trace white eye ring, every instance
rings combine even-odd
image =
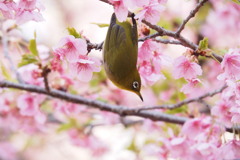
[[[139,83],[136,81],[134,81],[133,84],[133,88],[136,89],[139,87]]]

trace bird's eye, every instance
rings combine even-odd
[[[133,88],[136,89],[139,87],[139,83],[136,81],[134,81],[133,84]]]

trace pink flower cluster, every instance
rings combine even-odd
[[[24,82],[31,84],[37,85],[40,86],[44,86],[43,80],[42,73],[41,69],[39,69],[39,66],[35,64],[30,64],[23,66],[18,69],[18,71],[20,74]]]
[[[164,66],[168,66],[172,63],[172,59],[166,55],[163,54],[161,49],[158,43],[153,41],[153,40],[150,39],[145,41],[144,42],[139,49],[138,58],[138,63],[139,67],[138,69],[142,79],[142,84],[145,85],[151,85],[155,83],[157,81],[162,78],[164,79],[165,78],[163,74],[162,75],[161,70]]]
[[[5,160],[5,159],[10,160],[17,160],[17,151],[16,149],[11,143],[7,142],[0,142],[0,159],[4,159]]]
[[[64,37],[54,49],[54,54],[57,61],[55,59],[54,64],[54,66],[58,66],[58,69],[60,65],[56,64],[58,60],[59,64],[60,62],[65,60],[65,58],[69,66],[69,68],[73,77],[77,77],[80,81],[85,82],[87,82],[91,80],[93,72],[99,72],[100,70],[100,61],[94,58],[89,57],[87,54],[87,44],[85,40],[84,39],[76,38],[71,35],[67,35],[69,36]]]
[[[40,2],[39,0],[21,0],[17,3],[12,0],[4,0],[0,2],[0,11],[5,18],[10,19],[15,19],[17,24],[22,24],[29,21],[33,20],[38,22],[43,20],[43,18],[40,12],[40,11],[44,9],[44,8]]]
[[[25,93],[19,96],[20,95],[15,95],[11,93],[6,92],[6,93],[1,95],[0,99],[0,103],[2,104],[0,107],[0,115],[1,113],[0,122],[1,123],[0,128],[1,128],[5,130],[9,130],[14,132],[17,131],[23,131],[30,134],[35,133],[40,131],[44,131],[45,127],[46,118],[47,118],[45,113],[40,109],[41,104],[45,98],[45,96],[40,96],[35,94]],[[15,101],[14,97],[18,97]]]
[[[157,24],[157,23],[159,20],[161,12],[164,10],[163,3],[167,2],[164,0],[110,0],[108,1],[114,5],[115,13],[117,17],[117,19],[121,22],[126,20],[128,14],[128,10],[134,9],[137,7],[141,8],[141,10],[137,14],[135,18],[137,18],[141,21],[142,19],[146,19],[148,21],[153,24]]]
[[[223,80],[227,83],[228,87],[222,94],[221,96],[221,100],[218,102],[216,104],[211,110],[211,114],[215,116],[219,122],[220,122],[224,125],[230,127],[232,127],[234,123],[239,123],[240,117],[240,107],[239,109],[240,101],[240,82],[239,84],[240,76],[240,49],[230,49],[225,55],[222,62],[221,63],[221,69],[224,71],[218,77],[219,80]]]
[[[202,28],[202,32],[204,36],[208,37],[211,44],[215,46],[224,48],[225,47],[237,47],[240,43],[240,31],[239,33],[240,27],[240,23],[239,18],[240,20],[240,13],[239,15],[240,10],[240,6],[230,1],[221,1],[213,0],[212,2],[214,9],[210,11],[209,15],[207,16],[206,23]]]
[[[175,137],[174,136],[168,140],[164,140],[164,146],[168,149],[170,157],[183,159],[186,160],[196,160],[194,159],[203,160],[226,159],[234,159],[240,157],[238,150],[240,146],[239,141],[233,140],[226,143],[221,143],[221,138],[223,129],[216,125],[217,124],[212,124],[213,120],[209,117],[200,117],[187,121],[184,125],[179,136]]]
[[[74,145],[81,147],[90,149],[92,152],[93,156],[100,156],[104,154],[107,150],[107,148],[98,138],[93,135],[89,135],[85,134],[80,131],[80,132],[76,129],[70,129],[68,133],[71,140]]]
[[[181,78],[185,78],[188,82],[188,84],[184,85],[181,90],[183,92],[186,94],[194,93],[196,89],[194,88],[201,82],[197,77],[198,75],[202,75],[202,70],[200,65],[194,62],[192,62],[184,56],[179,56],[181,57],[176,58],[174,62],[174,64],[173,77],[176,79]]]

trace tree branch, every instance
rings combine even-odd
[[[138,41],[144,41],[149,39],[154,38],[160,35],[158,34],[160,33],[155,33],[150,35],[149,35],[142,38],[139,38]]]
[[[159,39],[156,38],[154,39],[153,40],[159,43],[168,44],[182,45],[183,44],[179,41],[173,40],[164,39],[161,39],[157,38]]]
[[[200,0],[200,1],[196,6],[190,13],[188,16],[182,23],[179,27],[177,31],[176,30],[176,35],[180,35],[181,31],[183,30],[185,26],[191,18],[193,18],[195,15],[199,10],[208,0]]]
[[[0,87],[5,88],[13,88],[27,91],[42,94],[56,98],[70,102],[78,104],[84,104],[90,107],[99,109],[105,111],[109,111],[118,114],[122,116],[136,116],[150,119],[154,121],[163,121],[171,123],[180,124],[186,123],[184,122],[188,120],[188,118],[176,116],[158,112],[152,111],[144,111],[132,110],[132,109],[125,106],[120,106],[108,104],[100,101],[87,99],[81,96],[71,94],[58,90],[52,89],[51,88],[49,92],[44,88],[38,86],[27,84],[22,84],[14,83],[7,81],[0,81]]]
[[[201,102],[204,98],[211,97],[217,94],[222,92],[223,90],[227,88],[227,86],[225,85],[223,86],[219,89],[216,90],[212,92],[206,93],[200,96],[195,98],[187,99],[178,103],[174,104],[164,105],[159,106],[147,107],[139,108],[135,108],[135,110],[140,110],[138,111],[146,110],[161,109],[175,109],[187,104],[194,102]]]
[[[167,30],[159,26],[151,24],[151,23],[145,20],[142,20],[143,24],[144,23],[151,28],[155,30],[159,33],[160,36],[168,36],[180,41],[181,42],[183,46],[190,48],[194,50],[197,50],[198,47],[199,46],[189,41],[182,36],[180,35],[178,36],[175,32]]]
[[[47,67],[49,66],[46,66],[43,68],[42,75],[44,79],[44,83],[46,91],[49,92],[50,90],[50,89],[47,76],[48,76],[48,74],[52,71]]]
[[[0,81],[0,87],[3,88],[11,88],[42,94],[70,102],[78,104],[83,104],[93,108],[99,109],[100,110],[112,112],[117,114],[121,116],[137,116],[142,118],[146,118],[150,119],[154,121],[162,121],[177,124],[184,124],[190,118],[176,116],[154,111],[149,111],[136,109],[132,109],[125,106],[119,106],[105,103],[100,101],[88,99],[81,96],[70,94],[59,90],[51,89],[49,92],[44,88],[38,86],[27,84],[23,84],[15,83],[7,81]],[[202,98],[210,97],[218,93],[219,93],[227,87],[225,86],[220,89],[210,93],[200,96],[199,100],[200,99],[204,99]],[[176,106],[181,104],[190,103],[194,101],[195,100],[191,99],[176,104]],[[240,128],[226,128],[226,131],[231,132],[233,132],[237,130],[240,130]]]
[[[89,53],[92,49],[99,50],[101,51],[103,47],[104,41],[98,44],[91,43],[89,40],[87,43],[87,46],[88,44],[87,49]]]

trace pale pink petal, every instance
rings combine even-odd
[[[119,22],[122,22],[126,20],[127,19],[128,11],[127,7],[125,6],[123,0],[110,0],[108,1],[114,5],[114,10],[117,18]]]
[[[222,68],[224,72],[218,76],[218,79],[222,80],[229,79],[236,80],[240,80],[240,49],[230,49],[225,55],[222,62],[221,63],[221,68]]]
[[[230,110],[233,105],[233,103],[229,101],[225,100],[222,100],[216,104],[211,110],[211,114],[216,117],[217,120],[224,125],[228,127],[231,127],[232,125],[231,120],[233,115],[230,111]]]
[[[130,9],[136,9],[138,7],[142,7],[146,5],[148,5],[150,0],[123,0],[125,6]]]
[[[15,13],[17,9],[16,4],[15,2],[11,1],[3,1],[5,2],[0,2],[0,10],[2,14],[5,18],[13,19],[15,17]]]
[[[148,60],[153,57],[153,52],[158,50],[159,48],[159,44],[150,39],[145,41],[144,42],[140,47],[138,53],[138,57],[140,61],[147,60]]]
[[[18,5],[19,9],[24,10],[34,10],[36,5],[37,0],[29,0],[31,1],[27,0],[20,0]]]
[[[119,22],[122,22],[126,20],[127,19],[128,11],[126,7],[125,9],[125,7],[121,5],[121,6],[115,8],[115,10],[116,16]]]
[[[70,64],[70,68],[74,77],[77,75],[77,76],[80,81],[87,82],[91,80],[93,72],[99,72],[100,70],[100,62],[98,60],[92,59],[87,56],[80,56],[78,61]]]
[[[21,11],[18,11],[16,15],[16,21],[18,25],[19,23],[19,25],[32,20],[33,21],[39,22],[44,20],[44,19],[40,12],[32,11],[25,10]]]
[[[200,83],[202,82],[198,79],[192,79],[187,81],[189,82],[181,88],[180,91],[186,94],[192,94],[196,93],[196,92],[198,89],[196,86]]]
[[[73,37],[75,36],[69,35],[60,40],[59,44],[52,50],[54,50],[54,54],[57,56],[62,60],[63,57],[66,57],[67,61],[71,62],[69,63],[77,62],[78,60],[79,55],[86,55],[87,53],[87,45],[85,40],[78,38]]]
[[[44,124],[46,122],[47,118],[45,114],[39,111],[39,112],[36,113],[34,117],[37,123],[42,124]]]
[[[186,79],[191,79],[196,78],[198,75],[202,75],[202,71],[201,66],[200,67],[197,63],[193,62],[190,62],[185,56],[181,56],[176,59],[175,58],[174,67],[173,75],[175,79],[182,78],[182,77]]]
[[[136,18],[139,18],[140,22],[143,18],[144,19],[148,21],[153,24],[157,24],[158,20],[159,22],[160,16],[160,15],[164,9],[164,6],[163,8],[162,4],[155,0],[151,0],[149,5],[144,6],[143,10],[140,11],[136,16]]]

